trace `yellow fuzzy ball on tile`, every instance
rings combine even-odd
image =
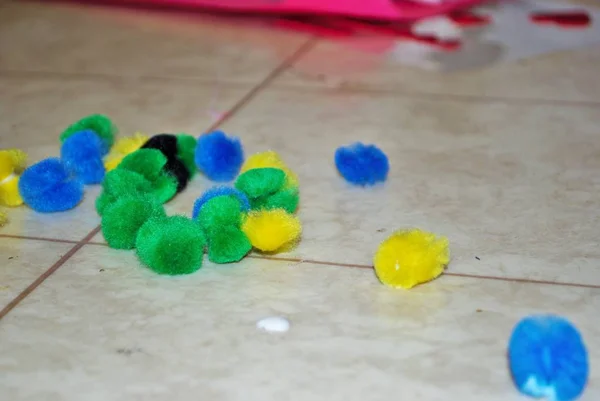
[[[260,152],[249,157],[242,166],[240,174],[252,169],[263,168],[277,168],[282,170],[286,175],[286,179],[285,188],[298,187],[298,179],[296,174],[290,170],[277,153],[273,151]]]
[[[18,206],[24,203],[23,202],[18,189],[19,175],[22,173],[26,166],[27,155],[23,151],[16,149],[0,150],[0,204],[7,206]]]
[[[419,284],[430,281],[442,274],[449,261],[449,243],[446,237],[437,237],[433,234],[416,229],[408,230],[397,231],[381,243],[374,257],[374,265],[377,276],[382,283],[391,287],[409,289]]]
[[[287,250],[295,245],[299,239],[302,231],[301,224],[298,218],[282,209],[275,209],[271,210],[261,210],[251,211],[246,217],[241,228],[250,241],[253,247],[263,252],[273,253],[280,252]]]
[[[117,167],[125,156],[126,156],[142,147],[148,141],[148,136],[138,132],[129,137],[123,137],[117,140],[106,157],[104,163],[107,172]]]

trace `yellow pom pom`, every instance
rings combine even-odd
[[[442,274],[449,261],[449,246],[448,239],[444,237],[437,238],[434,234],[415,229],[411,230],[397,231],[384,241],[379,247],[374,258],[374,265],[376,273],[382,283],[395,288],[409,289],[419,284],[430,281]]]
[[[286,175],[286,179],[285,188],[298,187],[298,179],[296,174],[290,170],[277,153],[273,151],[267,151],[252,155],[246,160],[241,169],[240,174],[252,169],[261,168],[277,168],[282,170]]]
[[[138,132],[129,137],[123,137],[117,140],[106,157],[104,162],[106,171],[110,171],[118,166],[124,157],[137,150],[147,142],[148,138],[147,136]]]
[[[299,239],[302,231],[301,224],[298,218],[282,209],[274,209],[272,210],[262,210],[252,211],[247,215],[243,224],[242,229],[249,239],[253,247],[264,252],[274,253],[287,250],[295,245]]]
[[[19,193],[18,187],[19,175],[22,173],[26,166],[27,155],[23,151],[16,149],[0,150],[0,204],[7,206],[18,206],[24,203]]]

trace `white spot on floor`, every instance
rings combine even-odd
[[[271,316],[273,317],[268,317],[258,321],[256,325],[257,329],[272,333],[283,333],[288,331],[290,327],[290,323],[286,318],[275,316]]]

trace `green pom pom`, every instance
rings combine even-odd
[[[166,217],[165,212],[163,207],[153,199],[146,196],[136,198],[128,197],[119,199],[115,202],[107,207],[103,216],[101,226],[104,237],[110,247],[116,249],[133,249],[135,246],[137,234],[142,225],[151,218],[162,218]]]
[[[275,168],[259,168],[249,170],[239,176],[235,184],[235,187],[246,194],[250,199],[254,198],[265,197],[276,192],[281,189],[284,184],[286,177],[283,170]]]
[[[252,246],[247,236],[238,228],[231,226],[225,226],[212,232],[209,241],[209,248],[208,255],[211,262],[220,264],[238,262],[251,250]]]
[[[232,226],[238,229],[241,225],[241,205],[238,199],[232,196],[218,196],[205,203],[200,210],[196,219],[207,234],[208,233],[219,230],[224,226]]]
[[[174,216],[165,218],[151,218],[139,229],[136,241],[136,249],[139,259],[149,268],[159,274],[172,275],[179,275],[192,273],[201,268],[205,244],[205,237],[201,228],[196,222],[183,216]]]
[[[117,169],[124,169],[138,173],[151,182],[153,195],[162,203],[164,203],[171,199],[177,193],[177,179],[162,169],[167,164],[167,158],[160,150],[147,148],[142,148],[126,156],[119,165]]]
[[[113,146],[115,136],[118,130],[112,122],[107,116],[99,114],[95,114],[83,118],[68,127],[60,136],[61,143],[74,134],[84,130],[93,130],[100,138],[104,142],[108,149]]]
[[[197,168],[195,162],[195,152],[197,140],[193,136],[185,134],[177,134],[177,147],[178,153],[177,157],[186,167],[190,174],[190,179],[194,176],[197,171]]]
[[[103,190],[96,200],[96,209],[99,215],[103,216],[106,207],[122,197],[137,197],[153,193],[152,184],[140,174],[127,170],[117,168],[107,173],[103,182]]]
[[[253,210],[261,209],[265,209],[269,210],[274,209],[283,209],[292,214],[296,212],[299,204],[299,193],[297,188],[288,188],[290,189],[285,189],[268,196],[251,200],[251,205]]]

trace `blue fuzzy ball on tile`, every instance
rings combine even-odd
[[[79,204],[83,198],[84,191],[82,183],[78,180],[73,178],[61,160],[57,158],[49,158],[41,161],[27,168],[20,177],[19,184],[19,191],[24,201],[29,207],[38,212],[47,213],[65,211],[73,208]]]
[[[219,187],[214,187],[208,190],[200,197],[195,201],[192,214],[192,218],[196,219],[203,205],[213,198],[221,196],[231,196],[235,197],[239,200],[241,205],[242,211],[247,212],[250,208],[250,203],[248,199],[244,193],[234,188],[223,186],[217,186]]]
[[[67,169],[72,172],[85,184],[91,185],[100,183],[104,180],[105,170],[102,158],[105,153],[105,144],[95,132],[91,130],[85,130],[74,134],[66,139],[61,146],[61,158]]]
[[[569,401],[574,400],[582,394],[587,383],[589,372],[588,354],[582,338],[578,330],[566,319],[552,315],[535,315],[523,319],[515,327],[509,341],[508,352],[509,365],[514,383],[521,393],[536,398],[544,398],[548,401]]]
[[[344,179],[352,184],[360,186],[369,186],[386,180],[389,170],[389,162],[387,156],[379,148],[374,145],[367,145],[360,143],[356,143],[351,145],[338,148],[335,153],[335,164],[339,172]]]
[[[224,133],[220,131],[216,131],[203,135],[198,138],[195,153],[195,162],[199,170],[211,180],[219,182],[225,182],[233,180],[239,172],[244,160],[244,155],[241,143],[238,138],[229,137]]]

